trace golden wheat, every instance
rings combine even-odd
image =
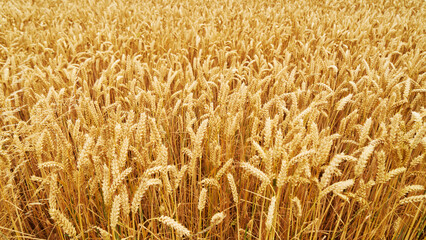
[[[189,230],[181,224],[171,218],[167,216],[161,216],[159,219],[159,221],[166,225],[167,225],[172,228],[176,231],[178,235],[185,236],[189,236],[191,235],[191,231]]]
[[[237,202],[238,204],[239,200],[236,184],[233,176],[231,173],[228,173],[227,176],[228,181],[230,186],[233,199],[236,204]]]
[[[52,209],[49,209],[49,213],[52,218],[64,231],[67,234],[71,237],[76,237],[77,233],[75,228],[72,224],[59,210],[50,208]]]
[[[425,239],[425,199],[426,95],[424,27],[426,3],[420,0],[393,1],[381,0],[273,1],[239,0],[199,1],[166,0],[162,1],[86,0],[53,2],[16,0],[0,2],[0,148],[0,234],[7,239],[174,239],[185,238],[219,239]]]
[[[270,231],[272,227],[273,219],[276,206],[275,207],[276,202],[276,198],[274,195],[271,199],[271,201],[268,210],[266,221],[265,223],[266,227],[267,230]]]
[[[222,212],[221,212],[214,214],[212,217],[210,223],[211,221],[211,225],[214,225],[212,226],[220,224],[225,218],[227,216]]]

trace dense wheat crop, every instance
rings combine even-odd
[[[339,0],[263,1],[259,0],[179,1],[94,0],[32,1],[0,1],[0,239],[346,239],[424,239],[426,232],[426,156],[426,37],[426,7],[424,1]]]

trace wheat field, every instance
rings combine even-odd
[[[190,0],[163,0],[155,1],[118,0],[6,1],[0,3],[0,239],[280,239],[424,239],[426,235],[426,122],[426,8],[424,0],[302,0],[298,1],[224,0],[212,1]]]

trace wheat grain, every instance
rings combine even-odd
[[[166,193],[170,195],[171,195],[173,190],[167,171],[164,171],[164,169],[161,175],[162,179],[162,181],[163,185],[166,190]]]
[[[426,188],[422,185],[408,185],[410,186],[406,186],[401,190],[400,191],[400,196],[403,196],[411,192],[416,191],[424,191],[425,189]]]
[[[55,161],[51,161],[47,162],[39,163],[38,166],[40,169],[45,168],[57,168],[61,170],[64,170],[64,167],[62,163],[54,162]]]
[[[159,221],[168,226],[172,228],[176,231],[178,235],[187,237],[191,236],[191,231],[189,230],[181,224],[176,221],[173,219],[167,216],[161,216],[159,219]]]
[[[261,158],[265,160],[267,157],[266,153],[265,152],[259,144],[254,141],[252,141],[252,143],[255,148],[258,152]]]
[[[293,201],[296,205],[296,216],[299,218],[303,217],[302,216],[302,209],[300,199],[298,197],[294,197],[293,199],[292,197],[292,203]]]
[[[155,163],[154,163],[155,165],[166,166],[168,161],[168,152],[166,147],[162,144],[161,144],[158,149],[157,151],[158,153]]]
[[[196,158],[201,157],[202,153],[202,151],[201,147],[204,136],[207,130],[208,120],[209,119],[205,119],[200,125],[195,136],[194,143],[194,154],[195,154],[194,158]]]
[[[268,117],[266,120],[264,130],[264,137],[265,147],[268,148],[270,147],[272,138],[272,120]]]
[[[389,135],[389,141],[394,142],[400,129],[400,123],[402,119],[402,115],[398,113],[391,118],[390,130]]]
[[[134,215],[137,212],[140,205],[140,203],[145,193],[148,189],[150,186],[157,185],[161,185],[161,180],[159,179],[142,179],[133,197],[131,204],[131,211]]]
[[[114,229],[118,223],[120,211],[121,204],[122,202],[121,197],[120,195],[116,195],[114,198],[111,209],[110,216],[110,227]]]
[[[181,169],[176,177],[175,188],[176,190],[179,187],[180,183],[182,180],[188,168],[188,167],[189,166],[185,165],[181,167]]]
[[[157,126],[156,120],[153,118],[149,118],[150,128],[150,141],[153,142],[160,144],[161,142],[161,136]]]
[[[276,206],[275,207],[276,202],[276,198],[274,195],[271,199],[270,205],[269,205],[267,217],[265,225],[267,230],[270,231],[272,227],[274,215]]]
[[[118,160],[118,168],[121,169],[126,165],[127,156],[129,145],[129,139],[128,137],[124,137],[124,139],[120,148]]]
[[[399,217],[394,221],[393,226],[393,230],[396,234],[398,232],[401,226],[401,223],[402,219],[403,218]]]
[[[125,189],[124,187],[120,189],[120,193],[119,195],[121,199],[121,203],[123,214],[124,216],[128,216],[130,213],[129,197],[126,187]]]
[[[374,150],[375,146],[374,144],[370,144],[364,148],[360,156],[354,169],[355,175],[356,177],[360,176],[363,172],[367,164],[370,157]]]
[[[385,174],[384,181],[387,182],[389,181],[396,176],[405,172],[406,170],[406,168],[404,167],[399,167],[401,168],[394,169],[389,172]]]
[[[289,168],[288,160],[288,156],[286,152],[284,150],[283,155],[281,166],[278,177],[277,178],[277,186],[280,188],[284,185],[285,181],[286,177],[287,179],[288,166]]]
[[[426,194],[422,195],[419,195],[407,197],[400,200],[399,203],[401,205],[405,204],[418,202],[425,201],[426,199]]]
[[[214,178],[206,178],[199,182],[199,184],[200,184],[204,187],[213,186],[219,189],[220,187],[220,185],[218,181]]]
[[[240,162],[240,167],[241,167],[246,171],[254,176],[263,182],[269,182],[269,179],[267,175],[259,169],[250,164],[246,162],[242,162],[241,164]]]
[[[336,110],[338,111],[342,111],[346,105],[351,99],[353,96],[353,94],[348,94],[348,95],[340,100],[339,101],[337,104],[337,106]]]
[[[360,182],[360,186],[357,191],[356,190],[355,196],[361,198],[361,199],[365,199],[367,198],[367,194],[366,191],[376,184],[376,182],[372,180],[368,181],[365,185],[364,180],[361,179]]]
[[[410,92],[411,84],[411,80],[412,79],[408,78],[405,83],[405,88],[403,93],[403,97],[404,99],[408,99]]]
[[[139,120],[137,124],[137,128],[138,132],[137,137],[136,139],[137,143],[141,143],[144,139],[146,134],[146,115],[143,111],[140,115]]]
[[[150,176],[163,171],[165,167],[162,165],[158,166],[156,166],[148,169],[144,172],[144,176],[146,177],[150,177]]]
[[[386,159],[385,156],[385,152],[383,151],[379,151],[377,155],[377,165],[378,163],[377,170],[376,179],[377,183],[385,183],[386,181],[386,168],[385,163]]]
[[[107,239],[107,240],[111,238],[112,236],[109,232],[99,227],[95,226],[93,226],[93,230],[94,229],[98,230],[102,238],[103,239]]]
[[[49,213],[52,218],[64,231],[67,234],[71,237],[76,237],[77,233],[76,230],[72,224],[59,210],[50,208],[49,211]]]
[[[412,168],[422,163],[423,162],[424,164],[424,161],[426,154],[424,153],[420,155],[413,159],[410,164],[410,168],[411,166]]]
[[[201,211],[205,208],[206,203],[207,199],[207,188],[202,188],[202,189],[199,196],[198,206],[198,210]]]
[[[360,134],[359,145],[363,146],[366,141],[372,125],[372,119],[370,118],[368,118],[364,124],[361,130]]]
[[[352,179],[348,179],[350,180],[341,181],[333,184],[327,187],[320,192],[318,197],[319,197],[320,200],[322,198],[326,195],[331,192],[334,192],[335,194],[339,194],[344,190],[348,188],[354,184],[354,180]]]
[[[410,146],[410,148],[414,150],[421,142],[424,137],[426,134],[426,123],[421,126],[419,126],[416,132],[417,132],[415,136],[411,141]]]
[[[331,135],[324,140],[323,144],[319,150],[316,154],[317,155],[314,159],[313,164],[314,167],[325,163],[328,155],[330,151],[333,144],[334,139],[335,139],[341,136],[339,135]]]
[[[343,158],[343,154],[339,154],[339,155],[334,156],[330,163],[326,168],[320,180],[320,188],[322,189],[326,187],[330,183],[332,175],[334,174],[338,176],[339,176],[342,174],[340,170],[338,168],[339,164],[342,162]]]
[[[93,137],[92,137],[87,134],[86,137],[86,141],[84,144],[82,151],[81,151],[77,161],[77,168],[79,168],[79,169],[83,166],[87,165],[91,165],[90,164],[88,157],[88,154],[94,146],[94,141]]]
[[[219,181],[223,175],[227,172],[232,165],[234,161],[232,158],[228,160],[216,174],[215,177],[215,179]]]
[[[126,177],[132,172],[132,168],[130,167],[129,167],[117,176],[110,187],[109,188],[109,189],[105,195],[105,202],[109,203],[108,202],[112,199],[110,199],[119,186],[120,186]]]
[[[48,197],[49,204],[49,208],[52,209],[57,209],[57,196],[59,192],[57,183],[58,179],[58,175],[57,174],[53,174],[51,177],[50,181],[49,198]]]
[[[214,214],[211,219],[211,221],[210,221],[212,226],[218,225],[219,224],[224,220],[226,216],[223,212],[219,212],[219,213]]]
[[[289,162],[289,164],[290,166],[302,161],[303,162],[302,160],[304,160],[315,153],[315,151],[313,150],[309,150],[307,151],[303,151],[296,156],[292,158]]]
[[[230,186],[233,199],[233,200],[237,205],[239,201],[239,199],[237,189],[234,179],[233,175],[230,173],[228,173],[227,176],[228,181]]]

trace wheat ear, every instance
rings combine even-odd
[[[187,237],[191,236],[191,231],[189,230],[181,224],[176,221],[173,219],[167,216],[161,216],[158,220],[162,223],[170,227],[176,231],[178,235]]]
[[[49,213],[54,221],[63,229],[65,233],[74,238],[77,235],[76,230],[72,224],[59,210],[50,208],[52,209],[49,209]]]
[[[276,201],[276,197],[274,195],[271,199],[270,205],[269,205],[267,217],[266,222],[266,227],[269,232],[271,230],[274,216],[275,210]]]

